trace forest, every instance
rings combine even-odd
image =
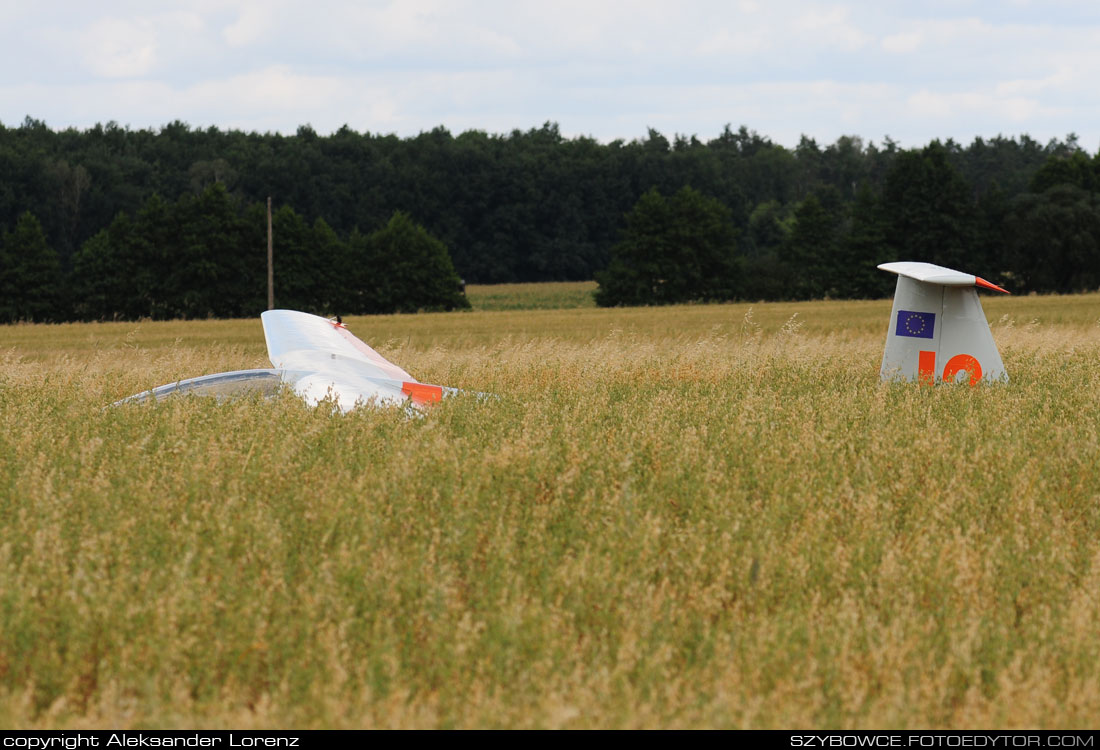
[[[265,306],[266,220],[261,204],[271,195],[276,207],[276,287],[288,293],[276,302],[324,312],[385,312],[404,292],[373,293],[385,255],[371,238],[396,221],[436,259],[444,247],[454,265],[441,264],[440,273],[474,283],[593,279],[608,268],[627,231],[627,219],[646,195],[673,196],[687,189],[720,207],[727,255],[721,297],[738,299],[865,298],[887,294],[892,279],[873,268],[883,260],[926,260],[973,272],[1020,293],[1085,291],[1100,288],[1100,157],[1083,150],[1073,134],[1043,144],[1026,135],[975,140],[966,146],[947,139],[908,149],[887,138],[878,144],[849,135],[825,146],[805,137],[791,149],[745,127],[726,127],[711,140],[649,131],[644,139],[603,143],[589,137],[564,137],[555,123],[499,135],[473,130],[454,135],[442,127],[411,137],[356,132],[346,126],[326,137],[303,125],[292,135],[195,128],[177,121],[152,131],[109,123],[84,130],[55,130],[30,117],[16,127],[0,126],[0,315],[2,320],[236,316],[257,314]]]

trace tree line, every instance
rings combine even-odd
[[[976,191],[953,163],[949,147],[936,141],[923,148],[897,153],[877,190],[869,182],[856,185],[854,198],[846,201],[832,185],[819,186],[809,196],[786,207],[774,202],[759,205],[750,217],[747,236],[739,236],[729,206],[688,186],[667,197],[655,189],[646,193],[627,216],[621,241],[613,247],[609,267],[595,276],[601,282],[596,302],[606,305],[749,299],[869,298],[888,295],[895,279],[876,270],[877,264],[893,260],[921,260],[981,274],[1018,293],[1086,291],[1100,289],[1100,154],[1091,158],[1079,150],[1050,156],[1031,176],[1026,190],[1011,196],[993,180],[985,191]]]
[[[196,195],[185,194],[173,203],[153,194],[132,217],[121,211],[108,226],[87,240],[71,258],[71,270],[66,274],[38,219],[29,211],[19,216],[14,229],[0,238],[0,321],[36,320],[157,319],[255,316],[267,307],[266,205],[256,203],[239,206],[219,183]],[[325,314],[393,313],[466,308],[470,307],[445,246],[403,212],[395,212],[383,226],[368,234],[355,230],[342,238],[320,217],[310,224],[291,207],[281,206],[272,216],[273,233],[279,240],[273,283],[277,306]]]
[[[1100,287],[1099,157],[1087,155],[1073,136],[1043,144],[1028,137],[977,139],[965,147],[950,140],[908,150],[887,138],[880,145],[847,135],[824,147],[809,138],[788,149],[747,128],[726,128],[711,141],[650,131],[644,139],[603,143],[587,137],[563,138],[556,124],[501,135],[469,130],[456,136],[441,127],[409,138],[342,130],[323,137],[304,125],[293,135],[198,129],[176,121],[157,130],[133,130],[110,123],[85,130],[55,130],[29,118],[17,127],[0,126],[0,289],[31,290],[37,278],[50,277],[22,316],[37,319],[70,317],[255,314],[263,300],[264,219],[256,212],[269,194],[282,206],[275,234],[290,241],[275,286],[312,309],[377,299],[378,274],[352,290],[354,268],[327,276],[319,256],[363,264],[363,238],[400,216],[448,249],[458,274],[471,283],[588,279],[633,262],[625,249],[636,210],[672,200],[685,188],[721,209],[722,272],[702,289],[684,286],[677,299],[760,299],[879,296],[890,280],[873,269],[882,260],[910,259],[944,263],[1006,283],[1014,291],[1076,291]],[[130,295],[120,303],[105,260],[122,261]],[[38,262],[21,257],[36,222],[48,250]],[[654,302],[658,299],[605,296],[603,303]],[[688,205],[670,206],[665,218],[673,217]]]

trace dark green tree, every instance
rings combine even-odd
[[[1100,192],[1100,154],[1090,159],[1083,151],[1075,151],[1068,156],[1052,155],[1034,175],[1030,185],[1032,192],[1040,193],[1060,184],[1069,184],[1089,192]]]
[[[72,314],[80,320],[102,320],[129,316],[127,306],[129,298],[133,293],[132,278],[122,247],[131,240],[133,227],[125,213],[120,213],[110,225],[86,241],[74,256],[69,285],[72,293]]]
[[[743,246],[744,254],[750,257],[763,256],[770,254],[775,255],[786,241],[792,222],[787,213],[789,207],[782,206],[778,201],[772,200],[757,205],[750,214],[748,222],[748,230]]]
[[[807,197],[820,186],[820,182],[823,172],[822,166],[823,162],[822,153],[816,141],[803,134],[794,150],[794,154],[798,165],[797,172],[798,176],[795,194],[799,200]]]
[[[975,219],[976,225],[975,261],[974,269],[982,269],[983,278],[1005,286],[1011,291],[1013,284],[1010,272],[1011,257],[1008,249],[1011,239],[1007,233],[1008,216],[1012,208],[1012,202],[1009,195],[1001,188],[999,182],[994,179],[980,195],[977,202]]]
[[[349,241],[351,262],[348,267],[351,283],[348,298],[351,312],[382,313],[466,309],[470,306],[445,245],[405,213],[398,210],[384,227],[368,235],[355,232]]]
[[[600,306],[674,304],[678,302],[728,300],[736,297],[739,278],[739,263],[736,253],[736,231],[733,226],[729,209],[720,202],[689,187],[685,187],[668,199],[654,189],[644,194],[626,218],[626,227],[621,240],[612,250],[611,262],[606,270],[595,275],[600,287],[596,293],[596,301]]]
[[[317,309],[311,303],[312,296],[321,285],[322,270],[316,257],[311,257],[312,233],[308,224],[302,216],[291,207],[284,205],[275,210],[273,217],[273,239],[274,295],[276,308],[301,310],[318,313],[331,312]]]
[[[790,233],[793,222],[789,205],[785,206],[776,200],[769,200],[757,205],[750,214],[747,224],[747,231],[739,247],[742,270],[738,296],[753,300],[781,299],[789,294],[789,268],[779,260],[779,254]]]
[[[74,257],[70,284],[76,316],[84,319],[229,317],[254,315],[261,311],[264,270],[262,244],[220,184],[214,184],[197,196],[185,194],[173,205],[154,195],[142,207],[133,221],[121,212],[108,228],[89,239]]]
[[[845,269],[841,266],[838,250],[840,226],[845,210],[834,187],[819,194],[810,196],[798,206],[794,213],[791,232],[781,247],[780,258],[788,270],[787,275],[789,279],[786,296],[802,299],[841,295],[838,286],[843,283]]]
[[[176,293],[168,284],[172,265],[175,261],[179,230],[174,214],[174,206],[157,194],[153,194],[138,211],[128,233],[117,235],[118,243],[114,250],[126,271],[127,294],[120,302],[122,318],[135,319],[147,317],[154,319],[170,319],[179,314],[170,300]],[[117,234],[112,232],[108,234],[114,242]]]
[[[857,136],[841,136],[834,144],[827,147],[822,154],[820,179],[827,184],[835,187],[846,200],[854,198],[860,185],[869,174],[872,160],[869,148],[865,148],[862,139]]]
[[[322,314],[338,314],[356,312],[350,294],[353,283],[350,279],[358,271],[353,267],[349,247],[323,219],[318,218],[311,225],[291,207],[283,206],[273,215],[274,253],[274,284],[276,307],[301,310]]]
[[[920,151],[909,151],[899,154],[886,177],[882,198],[882,210],[887,229],[887,243],[896,259],[901,260],[930,262],[954,268],[977,271],[973,255],[975,244],[974,202],[970,188],[949,161],[947,148],[937,140]]]
[[[837,256],[837,266],[843,272],[837,283],[837,296],[848,298],[879,298],[889,294],[895,283],[894,278],[877,270],[877,265],[895,259],[886,244],[886,227],[882,218],[879,200],[869,183],[863,183],[857,189],[854,203],[849,208],[850,218],[847,224],[847,229],[840,241]]]
[[[263,266],[259,248],[244,246],[245,227],[237,209],[221,183],[213,183],[197,196],[185,195],[174,205],[166,222],[174,229],[173,236],[160,238],[161,250],[166,252],[164,270],[164,303],[171,317],[239,317],[245,314],[256,314],[256,310],[246,310],[245,302],[259,285]],[[154,236],[162,233],[162,228],[146,225],[146,232]]]
[[[1100,196],[1069,184],[1058,184],[1041,194],[1024,194],[1015,200],[1006,220],[1006,235],[1009,243],[1010,282],[1014,292],[1036,291],[1065,293],[1097,290],[1100,286]]]
[[[788,149],[743,126],[726,128],[714,139],[652,131],[631,142],[564,137],[555,123],[499,134],[474,131],[453,134],[442,126],[409,138],[342,129],[328,136],[305,126],[290,135],[197,128],[176,121],[154,130],[135,130],[110,122],[84,130],[55,130],[29,117],[21,124],[0,128],[0,226],[12,229],[26,210],[34,213],[64,272],[72,271],[70,291],[57,295],[65,312],[94,317],[253,314],[265,305],[263,200],[270,194],[299,215],[302,245],[293,243],[294,221],[276,240],[278,305],[345,309],[346,279],[329,262],[354,228],[379,228],[398,210],[409,212],[446,246],[460,275],[473,283],[588,279],[608,265],[630,209],[652,187],[668,197],[685,184],[719,200],[730,210],[743,260],[738,293],[756,299],[788,296],[791,292],[778,255],[799,203],[815,195],[840,228],[842,257],[850,239],[866,229],[865,251],[881,227],[885,259],[925,259],[984,274],[1012,273],[1005,236],[1008,207],[1030,188],[1038,196],[1063,183],[1100,193],[1100,157],[1083,152],[1073,135],[1043,144],[1029,137],[978,139],[965,148],[950,141],[907,152],[887,137],[879,146],[847,135],[830,144],[804,141]],[[80,262],[119,267],[117,282],[100,277],[91,291],[74,268],[85,244],[98,237]],[[879,220],[862,228],[859,191],[865,183],[875,195]],[[234,249],[226,239],[237,233],[233,213],[242,216],[245,236]],[[130,227],[101,235],[123,211]],[[205,195],[208,188],[219,185],[228,190],[226,199]],[[823,198],[825,188],[835,188],[841,199],[836,206]],[[126,287],[123,295],[105,291],[112,285]]]
[[[64,320],[64,312],[60,308],[60,295],[63,279],[57,254],[48,243],[41,224],[33,214],[25,212],[19,218],[13,230],[4,234],[0,244],[0,322]]]
[[[314,285],[309,294],[310,304],[305,308],[335,314],[353,310],[353,288],[349,282],[349,270],[354,264],[349,244],[340,238],[324,219],[318,217],[310,228],[306,254],[317,266],[313,275]]]

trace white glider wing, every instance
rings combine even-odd
[[[329,361],[353,362],[360,374],[397,380],[414,380],[409,373],[387,360],[366,344],[351,334],[343,324],[318,316],[291,310],[272,310],[261,313],[261,318],[270,359],[273,367],[281,369],[317,369]]]
[[[261,318],[272,365],[283,372],[283,381],[309,403],[314,404],[331,397],[342,411],[351,411],[358,404],[367,402],[399,404],[408,401],[420,406],[437,401],[455,389],[421,383],[350,333],[341,323],[310,314],[288,310],[275,310],[262,313]]]
[[[339,322],[297,311],[275,310],[262,313],[261,318],[272,369],[238,371],[201,376],[169,384],[124,399],[116,403],[139,402],[150,399],[161,400],[173,394],[186,393],[224,398],[258,391],[269,396],[281,385],[288,386],[312,406],[328,399],[344,413],[366,403],[425,406],[454,393],[456,389],[422,383],[354,336]]]
[[[1007,291],[979,277],[932,264],[919,262],[896,262],[879,265],[879,269],[897,274],[898,278],[880,373],[883,380],[905,380],[925,383],[950,382],[966,377],[972,386],[982,381],[1007,381],[1008,378],[975,289],[979,287],[1006,293]]]

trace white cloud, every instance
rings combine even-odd
[[[141,127],[180,119],[196,124],[293,131],[307,121],[323,132],[347,122],[357,129],[392,130],[408,135],[435,126],[506,130],[557,120],[564,132],[592,134],[604,139],[642,137],[648,124],[666,131],[713,136],[726,122],[748,126],[792,146],[802,131],[826,142],[846,132],[874,139],[888,133],[915,145],[935,137],[968,138],[1012,130],[1044,139],[1076,129],[1085,144],[1100,140],[1094,82],[1100,75],[1100,12],[1065,3],[1010,6],[986,0],[913,4],[824,0],[680,0],[637,0],[628,5],[604,0],[562,0],[552,3],[517,0],[312,0],[308,5],[284,0],[176,0],[150,6],[137,0],[102,0],[60,15],[46,3],[0,11],[9,24],[0,24],[0,120],[11,124],[31,113],[56,127],[85,126],[111,119]]]
[[[745,56],[758,54],[766,50],[770,43],[764,34],[758,33],[735,31],[722,28],[703,38],[695,50],[700,56]]]
[[[216,109],[237,101],[242,109],[250,111],[275,111],[282,110],[305,111],[334,106],[345,87],[339,78],[297,74],[285,67],[279,66],[218,80],[206,81],[182,90],[177,95],[192,108],[203,110]]]
[[[1074,82],[1075,76],[1073,70],[1068,67],[1061,67],[1055,73],[1039,78],[1020,79],[998,83],[995,90],[998,95],[1003,96],[1026,95],[1039,95],[1049,90],[1066,88]]]
[[[920,47],[923,40],[923,34],[920,32],[904,32],[902,33],[894,34],[884,37],[881,42],[882,48],[888,52],[900,54],[906,54],[914,52]]]
[[[829,6],[819,9],[811,6],[796,15],[794,19],[794,26],[804,32],[808,32],[822,41],[829,47],[835,47],[849,51],[857,50],[869,41],[869,36],[854,23],[850,21],[851,9],[844,6]]]
[[[940,93],[922,90],[909,96],[907,102],[910,113],[919,117],[943,119],[961,115],[970,115],[977,113],[991,115],[1014,125],[1026,122],[1047,110],[1035,99],[1016,96],[999,96],[981,92]]]
[[[945,117],[952,114],[952,106],[948,96],[926,90],[921,90],[909,96],[907,102],[910,112],[918,116],[931,117]]]
[[[119,19],[105,19],[90,26],[85,35],[85,60],[90,69],[99,75],[107,77],[135,77],[144,75],[151,71],[156,61],[156,33],[148,22]]]
[[[252,43],[263,37],[273,26],[273,9],[260,3],[242,5],[235,21],[222,29],[222,36],[231,47],[241,47]]]

